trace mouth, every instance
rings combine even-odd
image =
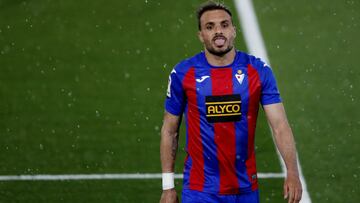
[[[214,44],[218,47],[220,47],[224,46],[227,39],[225,37],[221,36],[217,36],[213,38],[213,40]]]

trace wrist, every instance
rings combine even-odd
[[[287,172],[287,176],[299,176],[299,174],[297,170],[288,170]]]
[[[168,173],[162,173],[162,186],[163,190],[169,190],[174,188],[175,187],[174,184],[174,173],[172,172]]]

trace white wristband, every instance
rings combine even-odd
[[[163,190],[166,190],[174,188],[174,173],[162,173],[162,186]]]

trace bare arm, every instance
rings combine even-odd
[[[302,193],[302,189],[297,165],[297,154],[293,134],[288,122],[286,115],[285,110],[282,103],[266,105],[265,104],[264,108],[267,118],[273,131],[273,134],[276,145],[285,163],[287,170],[287,176],[284,185],[284,197],[289,198],[289,202],[291,203],[300,201]]]
[[[164,116],[163,125],[161,131],[160,153],[162,172],[173,172],[178,144],[178,131],[180,123],[180,117],[178,116],[173,115],[165,111]]]
[[[174,168],[176,156],[178,145],[178,132],[181,119],[180,117],[171,114],[165,111],[164,116],[163,125],[161,131],[160,153],[161,165],[163,173],[174,172]],[[168,203],[178,202],[178,200],[175,189],[168,190],[164,190],[162,194],[160,202]]]

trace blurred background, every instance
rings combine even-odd
[[[160,173],[159,144],[168,74],[176,63],[201,51],[203,47],[197,38],[197,26],[195,10],[202,1],[130,0],[87,1],[13,0],[0,0],[0,175],[73,174],[133,173]],[[349,0],[303,0],[295,1],[253,0],[269,56],[296,139],[301,164],[312,202],[360,202],[360,166],[359,143],[360,113],[359,100],[360,72],[357,59],[360,53],[360,2]],[[0,202],[158,202],[161,192],[161,179],[148,180],[84,180],[52,181],[0,181]],[[280,173],[281,169],[267,124],[261,113],[258,123],[256,142],[258,172]],[[282,202],[282,178],[274,179],[260,179],[261,202]],[[238,34],[236,45],[237,49],[247,51],[232,0],[223,1],[232,9]],[[183,147],[185,140],[183,128],[175,172],[181,173],[185,154]],[[181,190],[181,180],[176,180],[177,190]]]

